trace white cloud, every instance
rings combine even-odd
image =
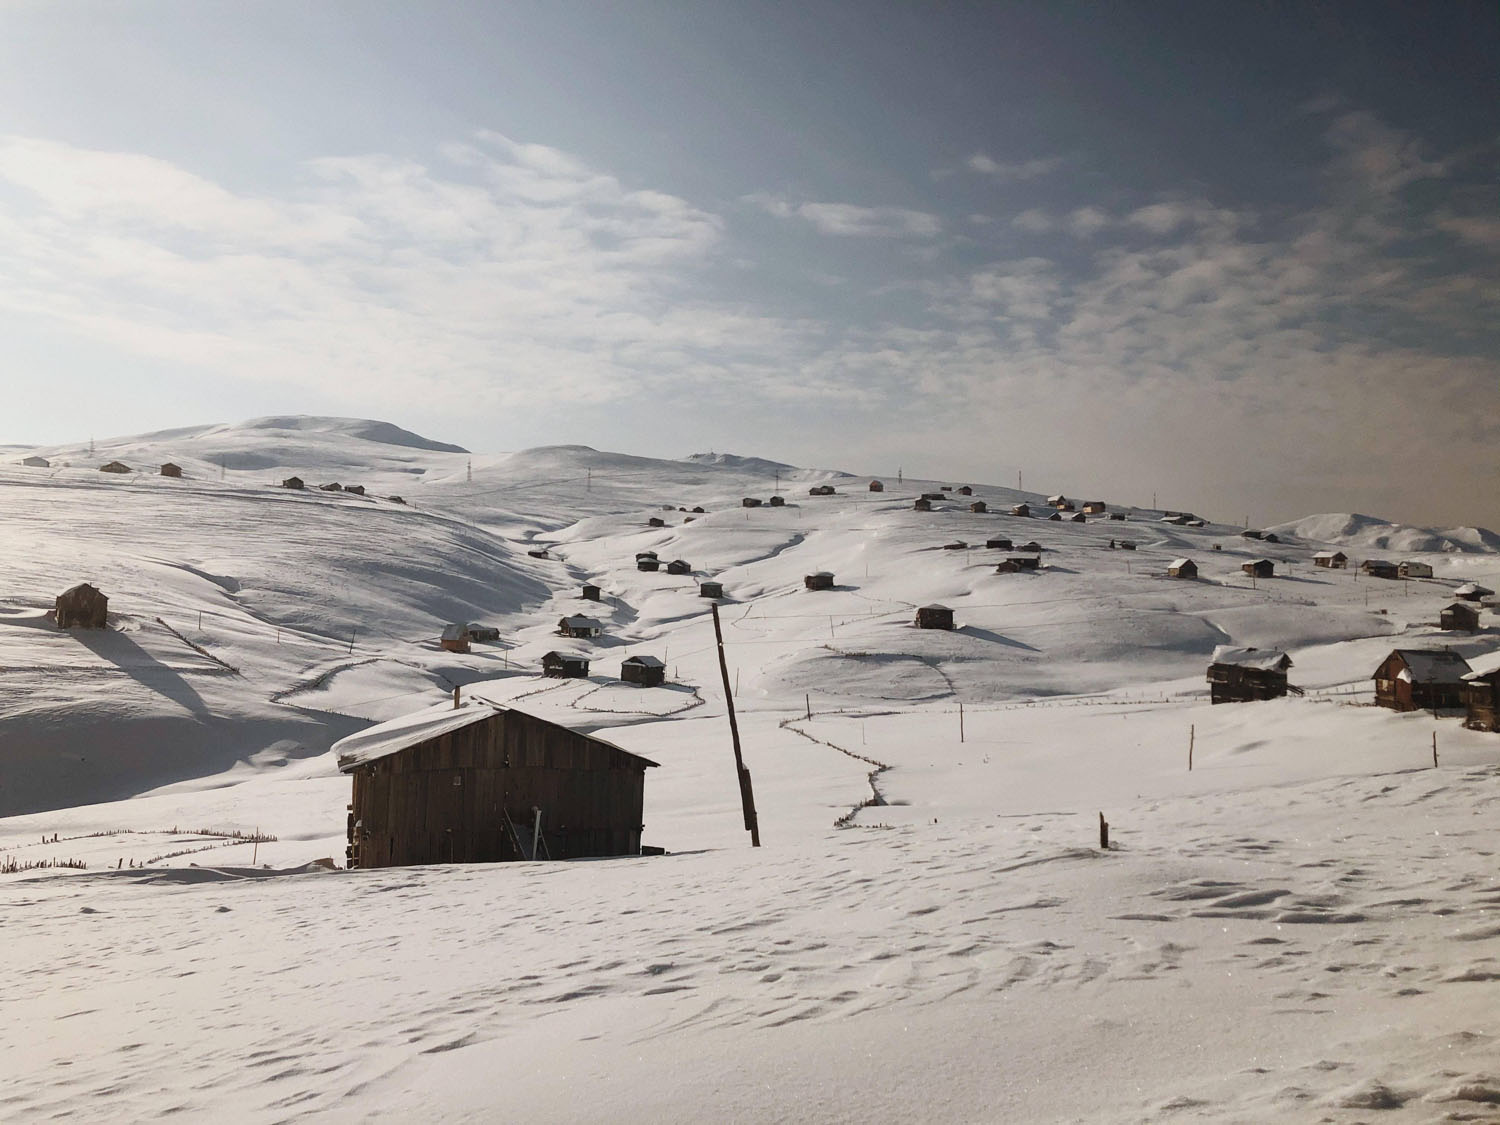
[[[1043,210],[1034,208],[1022,211],[1013,217],[1011,221],[1011,226],[1028,233],[1039,234],[1051,232],[1056,225],[1054,219]]]
[[[1063,158],[1055,156],[1010,162],[998,161],[981,152],[976,152],[965,161],[965,165],[972,171],[992,177],[1003,182],[1013,182],[1029,180],[1050,174],[1062,166]]]
[[[832,236],[877,237],[881,238],[930,237],[940,233],[943,225],[937,216],[923,211],[891,206],[870,206],[833,202],[807,202],[795,204],[781,196],[757,193],[744,198],[778,218],[798,218],[806,221],[821,233]]]

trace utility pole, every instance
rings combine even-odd
[[[592,473],[592,468],[587,468],[586,491],[591,491]]]
[[[466,479],[467,483],[472,483],[472,462],[471,460],[466,463]]]
[[[902,468],[898,466],[898,486],[902,484],[904,479],[903,476]]]
[[[750,833],[753,848],[761,846],[750,772],[745,766],[743,761],[731,686],[729,677],[717,602],[711,605],[719,661],[729,721],[745,826]]]
[[[1018,470],[1018,480],[1017,491],[1023,491],[1023,474],[1021,470]]]

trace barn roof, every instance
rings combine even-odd
[[[1488,596],[1494,593],[1494,591],[1477,583],[1468,582],[1454,590],[1455,595],[1460,596]]]
[[[622,663],[627,664],[636,664],[644,667],[661,668],[665,668],[664,661],[656,657],[649,655],[637,655],[626,658]]]
[[[1269,671],[1281,671],[1293,665],[1292,659],[1283,651],[1274,649],[1263,650],[1252,647],[1239,647],[1228,645],[1218,645],[1214,650],[1211,660],[1214,664],[1231,665]]]
[[[98,588],[87,582],[82,582],[70,587],[64,591],[58,596],[68,596],[84,590],[87,590],[95,594],[100,592]]]
[[[467,624],[449,624],[443,629],[442,636],[442,640],[461,640],[468,636],[469,630]]]
[[[1431,650],[1415,650],[1395,649],[1392,654],[1401,657],[1407,668],[1398,677],[1416,683],[1454,683],[1473,670],[1463,657],[1449,649]]]
[[[541,659],[545,663],[550,657],[560,661],[576,661],[588,663],[590,658],[582,654],[567,651],[551,650],[543,655]]]
[[[604,626],[598,619],[583,615],[573,615],[562,618],[563,623],[569,628],[585,628],[602,631]]]
[[[1347,558],[1343,551],[1321,551],[1315,553],[1313,557],[1316,559],[1322,559]]]
[[[508,711],[527,714],[511,707],[501,707],[481,700],[468,700],[456,708],[446,703],[378,724],[339,740],[332,746],[340,771],[347,772],[357,766],[386,757],[439,736],[485,721]],[[588,738],[652,766],[660,765],[592,734],[585,734]],[[543,722],[548,722],[528,713],[527,717]]]
[[[1191,565],[1195,566],[1192,559],[1185,557],[1180,557],[1173,560],[1169,565],[1169,569],[1179,569]]]

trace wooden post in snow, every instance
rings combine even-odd
[[[1188,768],[1191,773],[1193,767],[1193,761],[1195,737],[1195,725],[1190,725],[1190,739],[1188,761]]]
[[[810,694],[805,694],[806,718],[809,722],[811,718],[810,699]]]
[[[711,607],[716,637],[716,643],[729,721],[745,826],[750,833],[753,848],[761,846],[758,825],[758,818],[754,802],[751,776],[743,761],[737,723],[723,642],[718,606],[716,602]]]
[[[455,685],[453,689],[453,709],[460,709],[460,686]]]
[[[1109,850],[1109,824],[1105,819],[1101,810],[1099,814],[1099,828],[1100,846],[1101,850]]]
[[[965,739],[964,722],[964,710],[962,701],[960,699],[958,710],[959,714],[960,736],[960,742],[964,743]]]
[[[1435,729],[1432,734],[1432,747],[1433,767],[1437,769],[1439,762],[1438,758],[1437,739],[1437,733]]]

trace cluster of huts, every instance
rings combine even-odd
[[[98,471],[113,474],[128,474],[136,471],[120,460],[112,460],[100,466]],[[38,455],[30,455],[21,459],[19,464],[25,467],[42,468],[51,468],[51,460]],[[160,464],[157,475],[172,478],[180,478],[184,475],[181,466],[171,462]]]

